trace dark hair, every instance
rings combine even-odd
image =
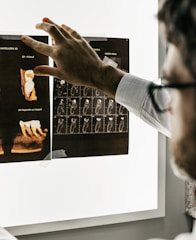
[[[196,0],[165,0],[161,8],[158,13],[158,17],[159,21],[164,23],[166,27],[167,41],[177,46],[182,56],[184,62],[187,67],[196,80]]]

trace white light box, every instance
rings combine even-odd
[[[1,191],[0,206],[0,225],[16,235],[20,235],[100,225],[139,220],[164,216],[165,206],[165,138],[154,129],[130,113],[129,118],[129,153],[103,156],[73,157],[69,158],[54,159],[47,161],[28,161],[4,163],[0,163],[0,187]],[[18,0],[19,1],[8,0],[3,3],[3,9],[0,17],[1,27],[1,34],[14,34],[47,35],[42,31],[38,31],[34,27],[42,18],[47,16],[59,24],[64,23],[77,30],[81,35],[86,36],[129,39],[129,72],[143,78],[155,80],[158,75],[158,27],[155,15],[159,6],[156,0],[143,1],[123,0],[119,1],[103,0],[95,1],[85,0],[81,1],[75,0],[70,1],[66,0],[40,0],[38,4],[32,1]]]

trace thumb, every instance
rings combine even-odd
[[[50,67],[46,65],[39,65],[41,66],[36,66],[33,71],[35,72],[33,73],[37,76],[53,76],[58,77],[58,72],[56,68],[54,67]]]

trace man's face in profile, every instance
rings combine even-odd
[[[172,97],[170,114],[171,128],[171,133],[172,137],[171,142],[172,152],[176,163],[178,167],[185,170],[191,177],[196,179],[196,176],[191,175],[192,169],[196,167],[196,93],[195,88],[189,88],[187,89],[177,89],[172,92]],[[182,56],[179,50],[176,46],[172,44],[168,44],[168,50],[166,58],[164,63],[163,70],[163,75],[165,76],[169,83],[190,83],[196,81],[193,77],[188,69],[185,65],[183,61]],[[164,27],[163,29],[163,34],[165,34]]]

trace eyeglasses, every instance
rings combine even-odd
[[[149,84],[148,89],[148,93],[155,109],[158,113],[163,113],[170,110],[171,106],[172,98],[172,94],[173,90],[177,89],[178,90],[183,90],[189,88],[196,88],[196,82],[191,82],[193,83],[178,83],[164,84],[158,85],[154,83]],[[166,79],[164,78],[159,78],[162,79]]]

